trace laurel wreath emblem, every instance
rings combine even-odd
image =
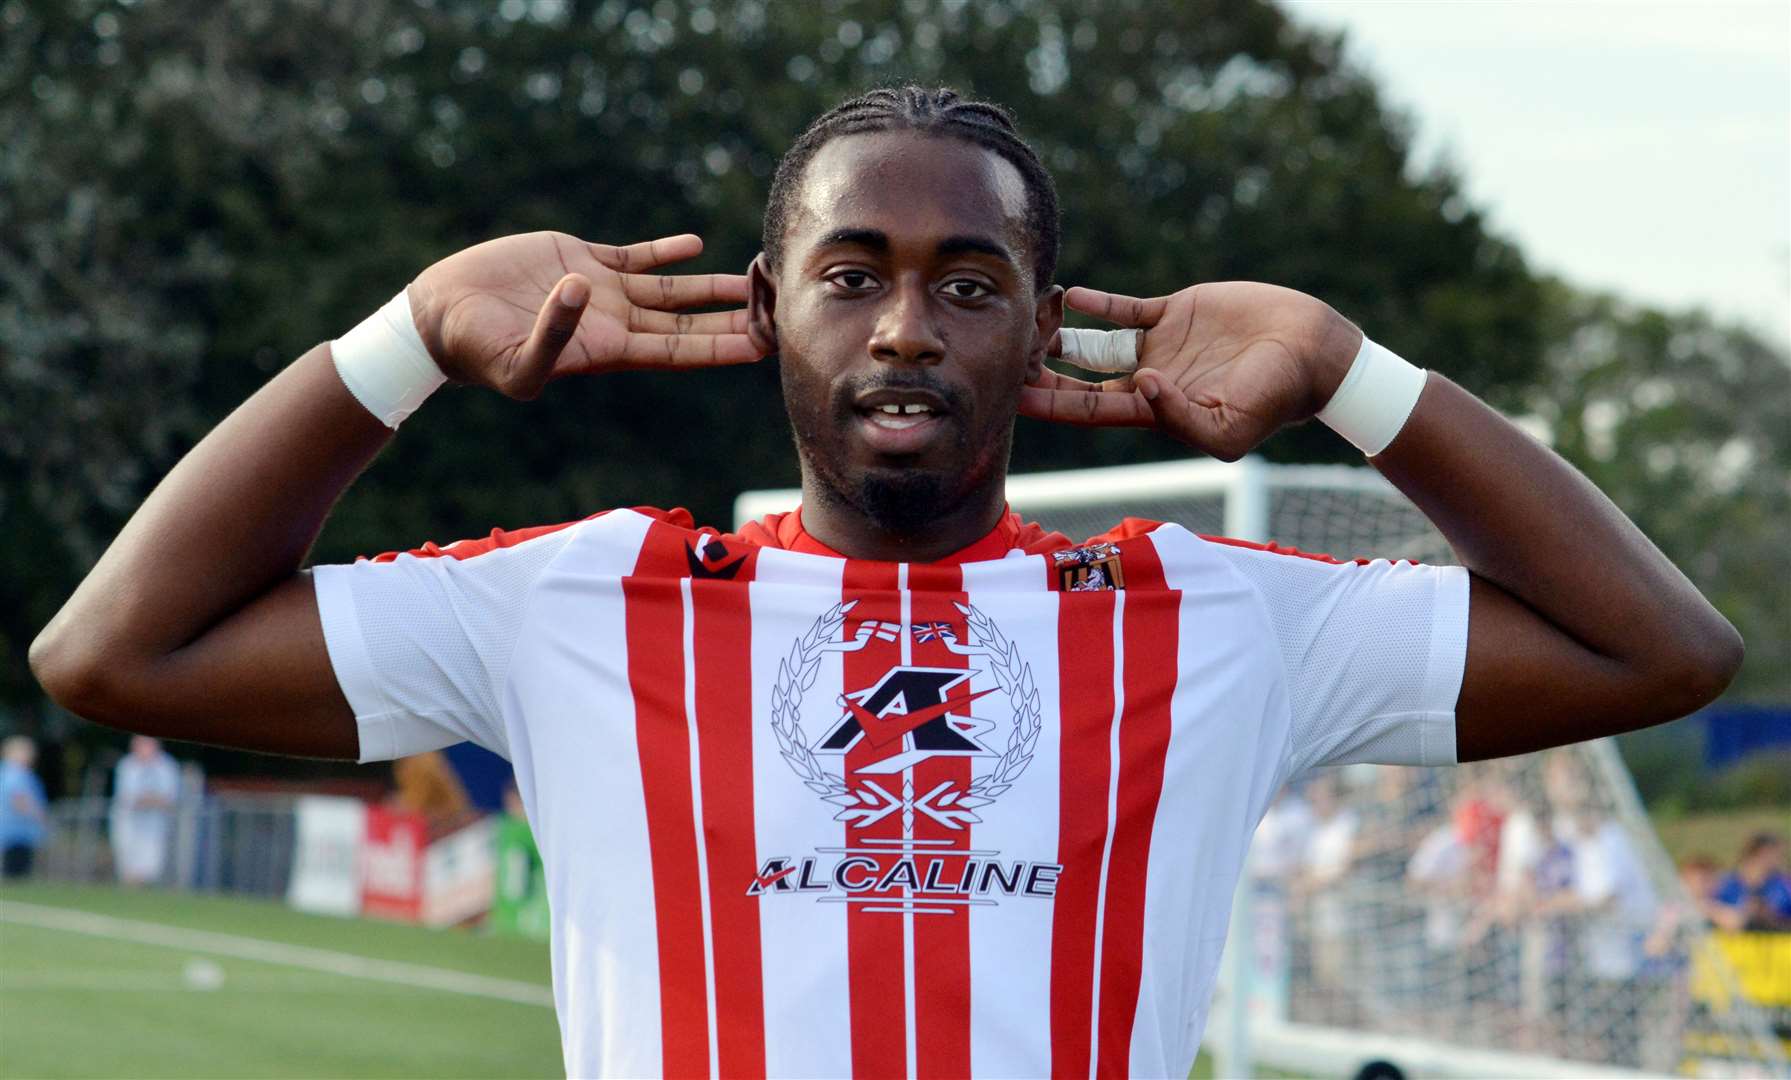
[[[807,633],[794,642],[789,656],[780,660],[772,700],[772,728],[778,740],[781,754],[805,784],[825,801],[842,806],[852,806],[858,802],[841,778],[824,769],[808,746],[800,725],[800,707],[803,694],[813,686],[827,645],[834,640],[854,602],[835,605],[818,617]]]
[[[987,657],[991,675],[1007,696],[1015,718],[1003,753],[991,771],[975,777],[964,791],[943,784],[916,800],[908,788],[898,800],[869,780],[855,793],[843,778],[826,769],[810,749],[801,727],[800,710],[804,694],[814,686],[824,653],[840,650],[839,634],[855,601],[837,604],[820,615],[780,662],[772,694],[771,723],[781,754],[798,778],[824,801],[842,808],[834,820],[856,820],[862,826],[901,808],[906,816],[917,809],[952,829],[982,820],[973,812],[1003,795],[1030,765],[1042,727],[1041,701],[1029,665],[1022,660],[1018,649],[983,612],[970,605],[954,604],[966,619],[973,653]]]

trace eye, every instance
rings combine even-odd
[[[948,281],[942,288],[950,298],[964,300],[977,299],[994,294],[992,289],[984,283],[973,279],[959,278]]]
[[[846,269],[834,273],[827,276],[826,280],[850,292],[857,292],[866,291],[877,284],[875,278],[866,271],[855,269]]]

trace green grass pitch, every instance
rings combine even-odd
[[[151,944],[34,925],[25,912],[51,908],[328,952],[331,957],[413,964],[549,988],[549,961],[545,944],[360,920],[305,915],[265,901],[101,887],[13,885],[0,889],[0,1078],[199,1078],[562,1077],[557,1025],[549,1007],[247,959],[198,948]],[[1191,1080],[1213,1075],[1203,1054]]]
[[[539,943],[300,914],[273,903],[149,891],[34,885],[0,888],[0,1077],[526,1077],[562,1075],[557,1028],[551,1007],[227,955],[198,948],[151,944],[35,925],[27,913],[47,907],[328,952],[306,956],[352,968],[363,959],[413,964],[530,984],[545,993],[550,980],[547,949]]]

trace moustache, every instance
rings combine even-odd
[[[843,411],[853,411],[855,401],[864,395],[879,390],[910,391],[923,391],[935,395],[944,402],[952,415],[961,415],[966,412],[966,396],[961,389],[923,370],[885,370],[854,378],[843,380],[836,386],[836,405]]]

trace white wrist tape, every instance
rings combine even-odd
[[[330,344],[337,371],[351,394],[379,420],[394,429],[446,380],[416,330],[406,290],[401,290],[394,298],[341,337]]]
[[[1316,414],[1318,419],[1370,457],[1380,454],[1394,439],[1410,416],[1426,383],[1427,373],[1364,336],[1360,350],[1331,400]]]
[[[1112,330],[1062,328],[1059,332],[1062,359],[1088,371],[1108,373],[1128,373],[1137,369],[1139,344],[1143,331],[1136,328]]]

